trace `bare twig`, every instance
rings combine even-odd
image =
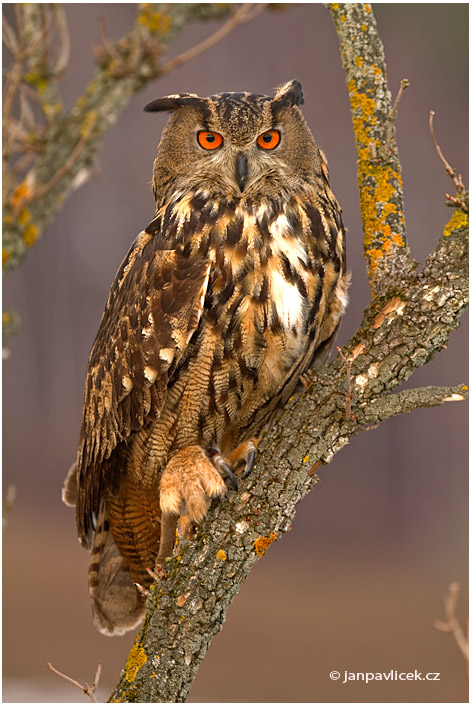
[[[447,621],[436,620],[433,625],[439,630],[452,633],[455,640],[460,650],[467,661],[469,658],[469,646],[468,641],[460,625],[456,615],[456,608],[458,600],[459,590],[459,584],[456,582],[452,582],[449,587],[449,590],[444,599],[445,606],[445,610]]]
[[[159,70],[160,74],[167,73],[182,65],[213,46],[220,41],[226,36],[239,24],[254,18],[258,14],[264,10],[268,5],[264,3],[258,4],[244,4],[232,14],[225,24],[218,28],[214,33],[198,44],[165,63]]]
[[[21,11],[20,10],[20,3],[15,3],[14,7],[16,28],[17,28],[18,47],[20,51],[25,45],[24,31]]]
[[[469,212],[469,208],[466,202],[462,199],[457,196],[452,196],[446,192],[445,195],[448,203],[446,205],[455,207],[460,209],[467,213]]]
[[[13,55],[19,51],[18,40],[12,27],[9,23],[3,14],[2,20],[3,38],[4,43]]]
[[[146,567],[146,571],[151,578],[155,581],[158,581],[162,579],[165,572],[164,571],[162,567],[158,565],[153,569],[148,568],[150,567]]]
[[[351,408],[353,397],[351,383],[351,370],[352,364],[355,360],[364,350],[364,346],[360,345],[355,348],[351,355],[347,359],[344,355],[341,348],[337,346],[336,348],[344,364],[346,375],[346,388],[345,392],[346,408],[342,418],[347,420],[352,419],[356,419],[356,415],[352,414],[352,408]]]
[[[397,115],[398,111],[398,107],[402,96],[404,92],[409,86],[410,84],[408,79],[402,79],[401,81],[399,90],[393,106],[387,117],[387,128],[385,144],[384,149],[384,158],[387,159],[389,154],[393,128]]]
[[[430,110],[429,124],[430,132],[436,151],[439,157],[443,164],[448,175],[454,180],[456,177],[456,170],[452,168],[444,157],[435,137],[433,125],[433,121],[435,113],[433,110]],[[461,181],[462,188],[463,185]],[[460,180],[460,174],[459,177]]]
[[[81,684],[72,678],[64,674],[55,668],[51,663],[47,663],[47,667],[54,673],[70,683],[81,690],[85,694],[90,697],[92,703],[98,703],[95,697],[95,693],[101,674],[103,661],[99,661],[97,667],[96,674],[92,685],[88,685],[87,683]]]
[[[98,27],[100,38],[102,42],[105,53],[115,62],[116,62],[116,66],[122,69],[122,62],[121,58],[119,54],[116,50],[109,38],[107,33],[106,26],[105,18],[103,16],[99,16],[97,20]]]
[[[41,24],[39,27],[33,26],[32,16],[31,13],[36,9],[26,7],[26,4],[21,4],[21,11],[17,14],[19,25],[18,29],[22,38],[20,55],[22,59],[33,57],[35,67],[41,67],[48,44],[51,42],[54,32],[54,23],[50,11],[44,12],[44,6],[40,9],[41,13]]]
[[[60,48],[54,68],[54,73],[56,77],[62,77],[68,70],[70,54],[70,39],[66,16],[64,7],[60,3],[56,3],[51,6],[53,7],[60,40]]]
[[[16,53],[13,66],[9,72],[7,77],[3,101],[3,120],[4,140],[6,135],[6,130],[11,112],[13,103],[22,75],[22,60],[20,59],[18,54]]]
[[[72,168],[75,162],[87,143],[89,139],[96,121],[92,118],[88,123],[81,138],[67,160],[48,182],[35,191],[32,192],[31,195],[22,200],[21,206],[24,206],[27,202],[40,199],[48,192],[56,186],[59,182]]]
[[[465,198],[466,192],[461,175],[457,173],[456,169],[451,167],[443,155],[435,136],[433,125],[433,119],[435,114],[434,110],[430,110],[429,123],[429,127],[432,140],[437,153],[448,175],[453,181],[456,191],[456,195],[453,197],[447,193],[446,196],[451,205],[461,208],[464,212],[468,213],[469,209]]]
[[[305,389],[305,390],[309,390],[311,386],[312,383],[308,382],[304,376],[300,374],[299,378],[300,382],[301,382]]]
[[[36,123],[33,111],[29,103],[27,91],[24,91],[25,87],[23,84],[19,86],[20,118],[20,122],[26,134],[30,135],[36,128]]]

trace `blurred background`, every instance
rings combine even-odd
[[[22,267],[4,279],[4,308],[21,314],[22,330],[6,343],[9,353],[3,372],[3,483],[16,486],[16,497],[4,534],[4,650],[3,702],[88,702],[88,698],[46,670],[47,661],[78,680],[92,682],[99,658],[105,663],[97,699],[105,700],[116,682],[135,635],[107,639],[92,626],[87,586],[88,553],[78,545],[73,511],[61,504],[62,481],[76,454],[87,358],[113,277],[131,242],[153,216],[152,163],[166,116],[143,114],[143,105],[162,95],[187,91],[205,96],[225,90],[270,93],[276,85],[296,77],[304,84],[304,114],[329,162],[332,186],[342,206],[348,233],[348,260],[352,271],[351,302],[336,343],[344,344],[357,329],[370,294],[365,275],[356,175],[356,159],[348,100],[335,31],[328,11],[320,4],[305,3],[263,12],[253,21],[237,27],[224,41],[135,95],[102,144],[94,177],[67,200],[58,217],[31,251]],[[433,620],[444,617],[443,598],[451,581],[461,582],[458,617],[465,626],[467,599],[467,495],[466,404],[460,403],[413,413],[389,421],[376,430],[357,436],[320,474],[321,482],[299,506],[292,531],[272,546],[255,568],[230,608],[224,630],[213,640],[188,700],[196,702],[467,702],[467,667],[452,637],[433,628]],[[392,95],[396,96],[402,78],[411,80],[402,99],[396,127],[404,178],[407,230],[413,256],[422,264],[452,214],[443,196],[453,188],[434,150],[428,130],[429,109],[435,109],[435,133],[448,162],[466,177],[468,149],[468,7],[467,3],[373,4],[385,50]],[[61,84],[66,107],[71,107],[95,70],[92,46],[100,43],[97,20],[101,15],[113,40],[129,30],[135,18],[136,4],[67,3],[71,41],[71,70]],[[410,378],[409,386],[467,383],[467,337],[464,322],[441,355]],[[329,679],[331,670],[354,672],[440,672],[440,681],[341,682]],[[170,48],[169,58],[198,42],[219,26],[214,22],[188,27]]]

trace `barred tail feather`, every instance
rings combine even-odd
[[[100,632],[109,636],[120,635],[137,627],[144,617],[145,605],[144,598],[139,594],[127,567],[110,531],[106,506],[102,500],[99,510],[90,558],[88,578],[89,589],[92,601],[92,612],[95,625]]]

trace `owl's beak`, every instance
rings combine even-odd
[[[236,158],[236,179],[241,192],[243,193],[246,182],[248,174],[248,168],[247,159],[245,155],[240,152]]]

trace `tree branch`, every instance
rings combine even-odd
[[[458,619],[456,615],[456,610],[459,594],[459,584],[456,582],[451,582],[448,593],[444,598],[445,610],[447,621],[436,620],[433,625],[439,630],[446,632],[450,632],[453,636],[460,650],[467,662],[469,659],[469,647],[468,640],[461,627]]]
[[[83,685],[74,679],[56,669],[51,663],[47,663],[47,668],[58,676],[79,689],[90,698],[92,703],[97,703],[95,696],[95,692],[98,685],[102,669],[102,662],[99,660],[97,667],[96,674],[92,686],[87,683]]]
[[[406,390],[366,403],[362,416],[364,423],[369,424],[369,429],[394,416],[410,412],[419,409],[428,407],[439,406],[447,402],[465,401],[468,394],[468,388],[464,384],[452,387],[444,387],[430,386]]]
[[[460,174],[457,174],[457,170],[451,167],[443,155],[435,136],[433,125],[433,120],[435,113],[431,109],[429,121],[430,132],[435,149],[448,175],[452,179],[455,189],[455,196],[453,197],[446,193],[446,197],[448,200],[448,205],[460,208],[467,214],[469,210],[468,205],[468,195],[466,191]]]
[[[234,12],[231,15],[225,24],[218,28],[215,32],[200,43],[167,62],[160,69],[160,75],[167,73],[196,57],[196,56],[210,48],[220,41],[226,36],[239,24],[255,17],[267,7],[266,3],[243,5]]]
[[[353,126],[358,158],[358,181],[361,211],[364,231],[364,252],[367,260],[369,281],[374,295],[381,295],[398,282],[413,274],[414,266],[410,259],[406,240],[401,169],[393,124],[398,104],[392,110],[390,93],[387,82],[384,49],[377,32],[376,23],[370,3],[353,3],[341,4],[333,3],[328,5],[336,27],[350,100]]]

